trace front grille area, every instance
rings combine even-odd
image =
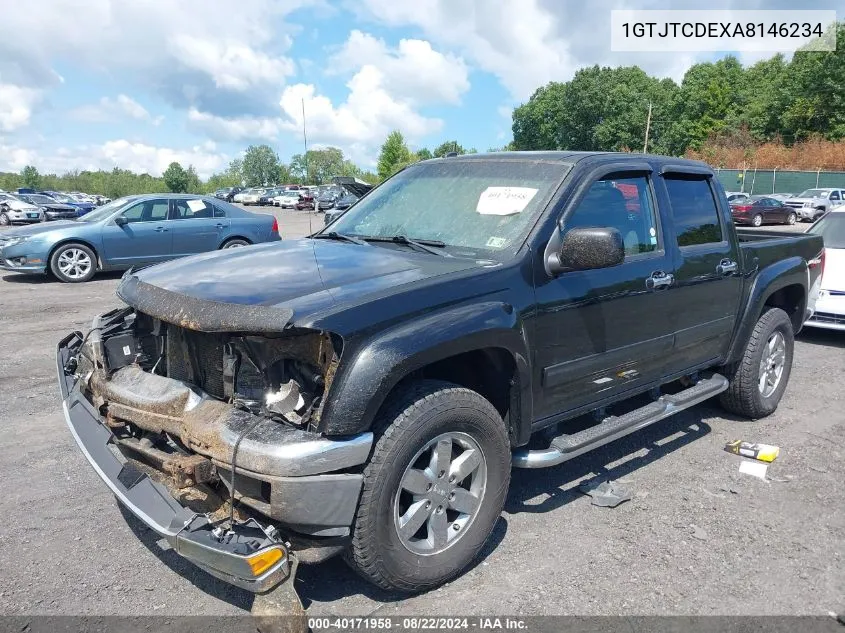
[[[845,326],[845,315],[841,315],[833,313],[821,312],[816,312],[809,320],[821,323],[840,325]]]
[[[224,343],[219,335],[192,331],[172,325],[167,326],[167,375],[172,378],[194,384],[216,398],[224,398],[224,380],[223,371]]]

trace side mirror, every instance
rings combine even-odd
[[[114,220],[115,224],[118,226],[122,227],[128,224],[128,220],[126,217],[122,216],[117,216]]]
[[[549,255],[548,268],[552,273],[557,274],[570,270],[586,270],[612,267],[623,263],[625,256],[624,242],[618,229],[607,227],[573,228],[567,231],[563,237],[559,252]]]

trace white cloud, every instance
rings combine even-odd
[[[148,121],[152,120],[150,113],[139,103],[127,95],[121,94],[115,98],[104,97],[100,99],[98,103],[85,105],[74,109],[69,113],[71,117],[81,121],[94,122],[107,122],[127,118],[143,121]]]
[[[115,167],[158,176],[175,160],[184,166],[193,165],[201,178],[207,178],[230,162],[229,157],[219,151],[212,141],[184,149],[161,147],[118,138],[98,145],[82,145],[73,147],[45,148],[36,149],[12,145],[0,145],[0,171],[18,171],[26,165],[35,165],[41,173],[54,173],[61,174],[73,169],[109,170]]]
[[[456,56],[435,51],[428,41],[415,39],[402,39],[396,49],[389,49],[385,42],[359,30],[353,30],[342,47],[327,63],[331,73],[341,73],[359,70],[369,66],[374,67],[382,74],[382,86],[395,97],[407,99],[415,103],[440,103],[459,104],[462,94],[469,90],[468,69],[463,60]]]
[[[38,90],[0,82],[0,131],[10,132],[26,126],[30,122],[33,106],[41,99],[41,91]]]
[[[439,131],[443,124],[442,120],[425,116],[416,111],[409,102],[398,99],[386,90],[384,75],[373,66],[366,65],[347,82],[349,93],[346,100],[336,107],[328,97],[317,94],[314,86],[310,84],[298,84],[285,88],[280,103],[284,116],[283,125],[285,129],[295,132],[302,130],[302,104],[304,99],[305,111],[305,120],[309,142],[336,145],[345,150],[352,159],[367,164],[374,163],[377,149],[391,130],[399,129],[411,143],[423,136]]]
[[[318,0],[239,0],[236,8],[227,0],[145,0],[141,2],[126,2],[122,0],[42,0],[37,11],[25,3],[7,3],[3,10],[3,34],[0,38],[0,73],[6,83],[38,89],[54,87],[61,81],[52,68],[58,62],[73,68],[119,75],[132,81],[138,88],[153,90],[176,107],[194,106],[220,114],[232,107],[270,108],[295,65],[287,54],[292,42],[289,33],[294,29],[283,21],[292,11]],[[232,95],[241,95],[240,99],[233,102]]]
[[[221,117],[192,108],[188,111],[188,121],[192,127],[203,132],[212,138],[219,140],[233,141],[258,139],[264,141],[275,139],[282,128],[282,119],[272,117]]]

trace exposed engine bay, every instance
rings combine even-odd
[[[334,443],[316,433],[324,397],[334,375],[340,353],[340,340],[322,332],[287,329],[278,335],[257,335],[223,332],[200,332],[163,321],[128,307],[107,313],[96,319],[79,352],[66,363],[65,372],[76,376],[80,390],[97,410],[110,430],[121,453],[150,467],[148,474],[168,478],[167,486],[178,491],[209,483],[223,501],[231,494],[230,513],[236,500],[268,516],[283,519],[279,513],[301,517],[307,523],[299,528],[312,535],[341,536],[344,531],[312,521],[311,512],[290,512],[286,505],[296,484],[323,485],[308,476],[341,470],[356,463],[360,457],[350,460],[348,443]],[[340,473],[328,477],[345,480],[352,476]]]

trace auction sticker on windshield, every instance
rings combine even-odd
[[[195,213],[200,211],[206,208],[205,203],[201,200],[187,200],[187,204],[191,211]]]
[[[476,208],[477,214],[503,216],[518,214],[523,211],[536,194],[539,189],[524,187],[488,187],[480,195]]]

